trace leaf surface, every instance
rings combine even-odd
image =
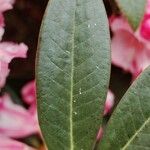
[[[113,150],[111,149],[120,150],[149,150],[150,148],[150,66],[149,68],[145,70],[142,74],[131,86],[122,99],[120,103],[117,107],[110,120],[103,139],[100,145],[99,149],[104,150]]]
[[[110,46],[109,39],[110,41],[109,29],[106,14],[102,0],[52,0],[48,5],[41,29],[39,44],[39,48],[37,56],[36,80],[37,84],[37,88],[38,110],[39,120],[43,135],[47,145],[50,150],[87,150],[92,148],[98,129],[102,120],[103,105],[105,100],[109,81],[110,69]]]
[[[133,28],[135,30],[137,29],[140,24],[141,21],[145,11],[145,8],[147,0],[116,0],[117,3],[124,16],[126,17]]]

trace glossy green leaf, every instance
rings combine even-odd
[[[133,28],[135,30],[137,29],[141,21],[145,11],[145,8],[147,0],[116,0],[117,3],[124,16],[126,17]]]
[[[40,35],[39,44],[39,50],[37,56],[37,72],[36,70],[38,108],[39,120],[43,135],[49,150],[87,150],[92,148],[98,129],[102,120],[101,116],[108,86],[110,71],[110,44],[109,29],[106,14],[102,0],[52,0],[48,5],[43,22]]]
[[[104,150],[150,150],[150,66],[149,68],[145,70],[142,74],[131,86],[127,92],[122,99],[119,105],[118,105],[109,122],[106,131],[106,133],[100,145],[99,149]]]

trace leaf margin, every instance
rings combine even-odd
[[[122,123],[122,119],[126,114],[123,116],[122,110],[127,102],[128,101],[130,102],[131,100],[125,98],[130,97],[131,91],[133,91],[133,89],[138,87],[140,85],[137,83],[143,84],[141,83],[144,79],[144,77],[147,79],[149,78],[149,82],[150,80],[150,66],[149,66],[142,72],[132,84],[126,92],[117,106],[112,114],[112,115],[106,126],[106,128],[104,128],[104,135],[101,141],[100,142],[98,149],[101,150],[101,149],[110,150],[112,148],[112,143],[115,143],[119,141],[119,136],[118,138],[119,134],[118,132],[121,131],[121,127],[120,129],[116,128],[115,123],[116,125],[118,124],[117,120],[118,120],[117,116],[120,116],[121,119],[119,121],[120,125]],[[149,113],[146,120],[136,132],[130,137],[128,142],[125,143],[121,149],[122,150],[126,150],[129,145],[129,144],[133,142],[135,138],[137,138],[140,133],[144,128],[148,124],[150,124],[150,110],[149,108],[148,113]],[[116,135],[118,135],[117,137],[113,137],[115,136],[115,133],[116,131],[117,133]],[[116,148],[116,150],[120,150],[120,146],[119,148],[114,147]],[[136,94],[137,92],[135,91],[132,93]],[[149,107],[150,105],[150,100],[149,102]],[[148,77],[147,77],[144,76],[149,76]],[[124,123],[126,123],[125,120]],[[149,88],[150,90],[150,85]],[[142,114],[143,116],[143,111]],[[126,111],[125,113],[127,113]],[[130,110],[131,112],[131,109]]]

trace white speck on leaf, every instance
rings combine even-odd
[[[75,115],[77,115],[77,112],[74,112]]]
[[[69,50],[68,52],[67,50],[66,53],[70,54]]]
[[[81,89],[80,87],[79,92],[79,94],[82,94]]]
[[[94,25],[96,26],[98,24],[95,23]]]
[[[100,69],[98,68],[100,67],[96,66],[97,69]]]
[[[92,25],[88,24],[88,28],[90,28],[90,26]]]

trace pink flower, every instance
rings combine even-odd
[[[98,141],[100,141],[102,139],[104,132],[103,128],[101,127],[98,132],[96,139]]]
[[[26,57],[27,49],[28,49],[26,45],[22,43],[20,44],[16,44],[9,42],[4,42],[0,43],[0,60],[7,63],[10,63],[13,58],[19,57],[24,58]]]
[[[131,72],[134,78],[141,73],[149,64],[150,66],[150,0],[148,0],[147,8],[142,22],[141,23],[138,29],[134,32],[130,26],[126,19],[121,16],[120,17],[116,17],[112,16],[110,19],[110,25],[113,33],[112,44],[111,42],[112,52],[112,63],[117,66],[122,68],[126,71],[127,71]]]
[[[6,78],[8,75],[9,74],[8,65],[7,63],[1,63],[0,61],[0,90],[2,86],[3,87],[5,83],[6,79]]]
[[[6,77],[8,76],[10,70],[9,69],[9,64],[13,58],[19,57],[24,58],[26,57],[27,49],[28,49],[27,46],[22,43],[20,44],[16,44],[7,42],[4,42],[0,43],[0,87],[1,89],[4,85],[6,81]]]
[[[0,149],[2,148],[16,150],[33,150],[32,148],[22,143],[12,139],[13,138],[21,138],[37,133],[41,134],[40,133],[40,131],[38,123],[36,106],[35,87],[35,83],[33,80],[23,87],[22,91],[22,95],[23,99],[29,106],[28,110],[19,105],[13,103],[9,95],[7,94],[3,95],[5,96],[0,97]],[[5,142],[1,142],[1,137],[5,137],[2,139],[6,141]]]
[[[109,90],[107,94],[107,96],[104,108],[104,114],[103,115],[105,116],[111,113],[112,109],[114,105],[114,94]]]
[[[2,37],[4,33],[4,18],[2,14],[0,12],[0,42],[2,39]]]
[[[12,139],[2,136],[0,136],[0,149],[3,150],[34,150],[34,149],[28,146],[27,145]]]
[[[35,80],[31,81],[24,86],[21,92],[22,93],[22,97],[26,104],[27,103],[29,106],[29,110],[31,114],[36,114],[36,92],[35,81],[33,81]]]
[[[34,133],[37,133],[39,129],[38,129],[36,120],[35,120],[34,116],[31,115],[29,111],[19,105],[13,103],[9,95],[7,94],[3,95],[5,96],[0,97],[0,135],[16,138],[24,137],[30,135]]]
[[[25,85],[22,89],[21,93],[22,95],[22,99],[23,99],[25,103],[29,105],[28,111],[33,117],[36,123],[36,128],[38,129],[38,133],[41,134],[39,126],[37,114],[36,99],[36,87],[34,79],[33,81],[31,81]]]
[[[35,81],[33,81],[35,80],[31,81],[24,86],[21,92],[22,94],[22,96],[25,102],[30,105],[30,104],[35,103],[36,99],[36,94],[35,85]]]
[[[19,57],[24,58],[26,57],[27,49],[28,49],[27,46],[22,43],[20,44],[15,44],[11,42],[1,42],[0,45],[0,89],[4,86],[6,81],[6,77],[8,76],[10,70],[9,69],[9,64],[13,58]],[[0,0],[0,42],[4,33],[4,18],[2,13],[7,10],[12,9],[12,5],[14,4],[15,0]]]
[[[141,25],[140,32],[141,35],[144,39],[149,40],[150,40],[150,14],[146,15],[145,15]]]
[[[24,108],[19,105],[13,103],[9,95],[7,94],[6,94],[0,97],[0,149],[10,150],[32,150],[34,149],[20,142],[13,139],[11,138],[22,138],[30,135],[35,133],[39,133],[39,128],[37,118],[36,107],[35,100],[35,96],[26,98],[25,100],[30,106],[29,110]],[[11,42],[0,42],[0,84],[0,88],[1,88],[5,85],[6,79],[9,73],[9,63],[10,63],[12,59],[19,57],[21,58],[25,58],[26,57],[27,49],[28,49],[26,45],[22,43],[20,44],[16,44]],[[15,0],[0,0],[0,41],[1,41],[2,37],[4,33],[4,25],[5,27],[4,21],[3,12],[9,9],[12,9],[12,5],[14,4]],[[29,94],[24,91],[23,94]]]
[[[37,129],[39,134],[41,137],[42,139],[42,136],[38,121],[37,111],[36,102],[36,85],[34,80],[32,81],[31,81],[25,85],[22,89],[21,94],[22,94],[22,98],[26,104],[27,103],[29,106],[28,111],[34,119],[36,123],[36,125],[35,125]],[[45,147],[44,150],[46,149]]]
[[[4,22],[4,18],[2,13],[7,10],[12,9],[12,5],[14,4],[15,0],[0,0],[0,42],[4,33],[4,27],[5,23]]]
[[[4,12],[5,11],[13,8],[12,5],[14,4],[15,0],[0,0],[0,12]]]
[[[2,14],[0,12],[0,27],[4,27],[4,18]]]
[[[12,5],[14,4],[15,0],[0,0],[0,42],[4,33],[4,27],[5,23],[4,22],[4,18],[2,13],[7,10],[11,9],[14,7]]]
[[[147,0],[147,6],[145,14],[143,19],[141,25],[140,29],[139,29],[141,37],[149,41],[150,39],[150,0]]]
[[[0,42],[2,38],[2,37],[4,33],[4,29],[0,27]]]

